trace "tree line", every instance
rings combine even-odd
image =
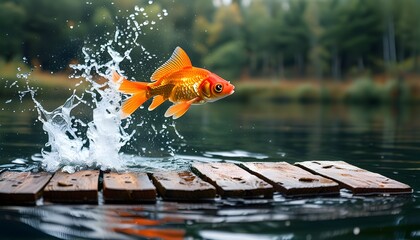
[[[135,9],[141,7],[154,24],[151,28],[145,28],[139,41],[159,58],[166,59],[176,45],[182,46],[191,56],[193,63],[217,71],[223,76],[231,78],[300,78],[309,77],[319,79],[325,78],[342,79],[349,75],[363,73],[404,72],[415,72],[420,70],[420,1],[416,0],[239,0],[226,1],[204,0],[197,1],[185,0],[121,0],[85,1],[63,0],[3,0],[0,4],[0,58],[6,62],[24,58],[31,64],[40,64],[44,70],[57,71],[66,69],[69,63],[81,58],[81,48],[88,44],[92,44],[108,36],[112,38],[113,33]],[[144,15],[136,14],[135,18],[141,23]],[[141,55],[140,51],[133,51],[134,59],[136,55]],[[162,62],[155,61],[152,69]],[[163,17],[155,13],[168,13]]]

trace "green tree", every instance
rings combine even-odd
[[[0,54],[4,57],[6,61],[10,61],[13,57],[17,56],[22,55],[22,46],[24,38],[24,28],[25,18],[26,14],[25,9],[18,5],[13,2],[4,2],[0,4],[0,34],[1,38],[0,45]]]
[[[67,67],[68,62],[79,54],[83,39],[75,39],[71,37],[72,26],[76,27],[81,16],[82,3],[78,1],[66,0],[57,1],[43,0],[36,1],[25,0],[20,1],[21,6],[25,8],[28,13],[30,12],[35,14],[28,14],[24,26],[25,33],[24,48],[24,55],[31,61],[37,59],[44,69],[53,70],[62,70]]]
[[[211,23],[213,20],[216,8],[215,7],[212,0],[206,0],[202,1],[194,1],[195,6],[194,10],[196,14],[192,28],[192,36],[191,41],[197,58],[202,61],[207,54],[208,54],[210,50],[209,48],[210,46],[208,42],[209,36],[209,30],[211,27]]]
[[[310,49],[308,54],[309,68],[307,73],[316,77],[319,81],[323,81],[324,72],[328,69],[328,62],[324,60],[327,53],[325,49],[320,42],[321,37],[324,32],[324,29],[320,21],[320,8],[325,7],[317,1],[309,1],[306,12],[305,17],[310,33]]]
[[[261,75],[261,71],[268,75],[271,71],[273,67],[269,64],[273,62],[273,57],[271,53],[273,49],[272,45],[271,30],[270,26],[272,25],[273,19],[270,13],[268,4],[261,0],[255,0],[250,3],[250,5],[243,10],[244,14],[244,37],[246,44],[246,48],[248,52],[248,67],[247,69],[251,75]]]
[[[331,75],[336,79],[342,78],[343,72],[354,67],[360,71],[364,70],[367,66],[374,67],[374,63],[381,52],[382,48],[381,43],[381,23],[379,11],[375,9],[376,1],[374,0],[368,2],[360,0],[348,1],[339,1],[331,0],[326,6],[321,14],[321,23],[324,29],[324,32],[321,37],[321,43],[325,49],[329,51],[329,60],[331,63]]]
[[[304,17],[306,8],[306,1],[291,1],[284,7],[288,9],[277,16],[277,20],[273,26],[274,38],[274,42],[276,46],[276,52],[279,53],[281,65],[289,66],[293,66],[297,75],[303,76],[305,73],[306,64],[310,46],[310,31]],[[284,66],[280,67],[284,69]]]
[[[219,7],[215,13],[214,20],[211,25],[209,31],[208,45],[212,46],[217,46],[233,40],[242,39],[243,37],[243,19],[242,15],[241,10],[238,4],[234,3],[228,5]]]
[[[420,15],[418,14],[420,10],[420,5],[419,1],[413,0],[405,0],[403,4],[398,4],[399,15],[396,24],[396,29],[398,52],[398,58],[402,61],[412,58],[413,59],[413,63],[411,68],[414,70],[419,69],[419,61],[418,61],[420,54]]]
[[[204,34],[207,37],[206,42],[208,51],[203,60],[204,65],[212,70],[217,72],[224,77],[231,79],[239,77],[240,74],[244,66],[246,57],[243,28],[243,18],[240,7],[235,1],[229,5],[218,7],[214,14],[213,21],[211,22],[202,21],[202,24],[208,25],[208,33]]]
[[[204,58],[204,65],[221,76],[229,80],[236,79],[240,74],[246,58],[244,50],[244,43],[240,40],[235,41],[230,41],[220,46],[210,53]]]

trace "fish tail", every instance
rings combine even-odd
[[[149,89],[148,83],[144,82],[136,82],[130,81],[121,76],[115,71],[112,74],[112,81],[118,85],[118,91],[127,94],[133,95],[126,100],[125,100],[121,108],[122,114],[122,118],[125,118],[129,116],[146,101],[150,98],[149,93]]]

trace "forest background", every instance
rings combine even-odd
[[[264,98],[279,101],[295,100],[308,102],[313,101],[386,102],[416,102],[420,100],[420,2],[416,0],[236,0],[229,1],[217,0],[168,0],[150,1],[146,0],[90,1],[58,0],[1,0],[0,5],[0,79],[4,81],[16,78],[17,69],[25,68],[34,70],[34,76],[45,86],[66,85],[65,80],[69,74],[69,64],[83,61],[82,48],[113,37],[116,28],[122,24],[126,16],[133,13],[135,7],[142,7],[149,16],[150,28],[145,28],[139,43],[155,57],[141,71],[127,72],[137,79],[147,79],[156,67],[166,60],[176,46],[182,46],[190,56],[194,65],[207,68],[232,81],[238,85],[237,98],[242,101]],[[132,59],[142,59],[141,48],[132,50]],[[155,15],[163,10],[169,14],[163,18]],[[1,89],[0,95],[8,95],[8,89]],[[137,15],[138,21],[143,22],[142,15]]]

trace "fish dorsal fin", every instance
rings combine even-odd
[[[167,61],[161,66],[152,74],[151,79],[152,81],[156,81],[171,73],[181,70],[185,68],[191,68],[192,66],[190,59],[186,53],[182,48],[178,47],[177,46],[169,60]]]

